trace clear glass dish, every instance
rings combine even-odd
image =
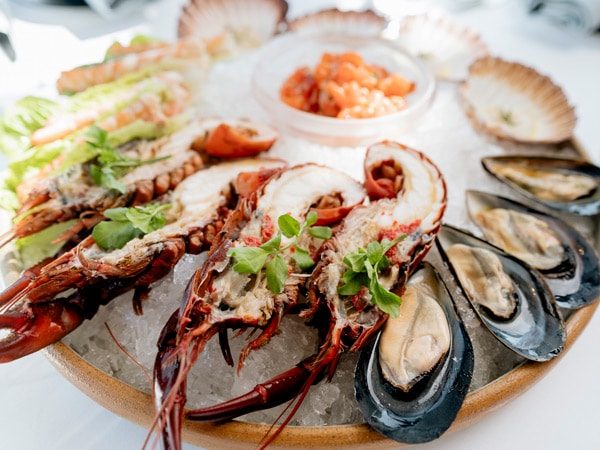
[[[422,61],[409,54],[390,41],[377,38],[352,35],[297,35],[293,33],[287,33],[270,41],[262,50],[252,76],[252,92],[257,101],[269,115],[271,120],[281,129],[291,132],[300,137],[328,145],[364,145],[383,139],[395,139],[401,137],[429,108],[433,100],[436,87],[434,75]],[[380,65],[389,71],[399,73],[416,84],[416,89],[406,97],[410,106],[396,113],[372,118],[342,119],[323,116],[298,110],[282,102],[279,95],[280,88],[286,79],[297,69],[302,66],[315,67],[324,52],[340,53],[350,51],[360,54],[367,63]]]

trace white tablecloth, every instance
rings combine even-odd
[[[497,412],[465,430],[444,436],[434,442],[419,446],[419,450],[502,450],[506,449],[589,450],[600,448],[600,350],[600,314],[596,314],[577,342],[548,375],[527,392]],[[58,374],[42,354],[36,354],[12,363],[0,365],[0,448],[10,450],[92,450],[140,448],[146,436],[146,430],[119,417],[97,405]],[[576,110],[579,119],[575,134],[596,164],[600,163],[600,36],[566,34],[541,22],[527,19],[512,2],[485,1],[479,6],[456,13],[456,19],[477,31],[496,55],[533,66],[562,86]],[[177,11],[170,0],[149,3],[146,14],[127,18],[120,22],[109,23],[82,8],[34,8],[28,4],[15,6],[14,39],[18,57],[17,64],[12,65],[0,54],[0,103],[20,96],[27,87],[39,87],[41,72],[50,80],[59,70],[99,59],[101,53],[114,38],[129,37],[133,31],[146,31],[148,22],[165,37],[173,36]],[[291,14],[298,14],[315,6],[316,1],[292,2]],[[68,21],[70,29],[60,25]]]

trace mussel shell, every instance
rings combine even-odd
[[[575,229],[559,218],[549,215],[507,198],[483,192],[468,190],[466,194],[468,210],[471,215],[480,209],[492,207],[510,209],[531,215],[546,222],[559,238],[566,250],[567,260],[555,269],[542,271],[542,274],[554,295],[558,306],[568,309],[577,309],[588,305],[597,300],[600,295],[600,261],[594,247]]]
[[[517,310],[509,320],[499,319],[489,314],[470,299],[468,293],[464,293],[482,322],[497,339],[510,349],[527,359],[537,361],[547,361],[558,355],[564,347],[566,340],[566,332],[565,325],[552,293],[540,273],[519,260],[483,240],[478,238],[463,230],[445,224],[438,235],[438,249],[445,259],[457,279],[452,265],[445,255],[445,249],[454,244],[463,244],[486,249],[495,253],[499,258],[505,272],[513,281],[518,298],[517,303]]]
[[[586,161],[581,160],[536,156],[506,156],[486,157],[482,159],[482,165],[489,173],[525,197],[554,210],[586,216],[593,215],[600,213],[600,168]],[[587,176],[596,181],[596,188],[588,195],[568,201],[542,199],[534,193],[497,172],[499,167],[512,166],[536,170],[550,171],[565,175],[573,174]]]
[[[467,394],[472,376],[474,363],[473,348],[464,326],[457,314],[447,288],[431,264],[424,262],[416,272],[426,271],[426,279],[435,283],[438,299],[447,317],[451,333],[451,343],[450,350],[435,368],[406,393],[392,385],[383,377],[378,359],[378,345],[381,333],[361,352],[355,372],[355,392],[359,407],[369,425],[385,436],[403,443],[422,443],[436,439],[447,430],[456,416]]]

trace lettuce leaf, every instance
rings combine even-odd
[[[24,151],[30,147],[29,137],[32,133],[43,125],[49,117],[57,111],[59,106],[57,102],[40,97],[32,96],[26,96],[7,108],[0,119],[0,150],[12,160],[20,157]]]
[[[76,220],[72,220],[65,222],[56,224],[39,232],[29,236],[16,240],[15,245],[19,253],[22,267],[27,268],[31,267],[44,259],[48,257],[54,257],[64,244],[64,242],[56,243],[52,242],[59,237],[75,224]]]

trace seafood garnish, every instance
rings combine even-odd
[[[488,54],[488,48],[481,40],[479,36],[469,29],[458,24],[446,16],[434,16],[425,14],[419,15],[407,16],[400,22],[397,41],[408,51],[424,60],[430,66],[437,78],[444,80],[460,81],[467,77],[469,66],[477,59]]]
[[[296,291],[291,291],[293,302],[301,285],[308,290],[309,305],[300,315],[318,323],[329,324],[327,332],[323,337],[317,354],[307,358],[288,371],[259,385],[249,393],[219,405],[187,412],[188,420],[219,421],[280,404],[293,399],[290,412],[277,429],[259,444],[264,447],[269,444],[289,422],[312,385],[324,378],[331,379],[343,352],[360,350],[384,324],[388,316],[373,303],[370,286],[365,286],[355,295],[341,295],[338,290],[348,267],[344,261],[345,256],[386,239],[397,243],[385,253],[390,263],[378,276],[380,284],[392,292],[401,294],[409,276],[428,251],[440,226],[446,203],[445,183],[438,168],[421,152],[396,143],[386,141],[369,147],[365,160],[366,189],[368,193],[377,191],[378,197],[372,197],[369,204],[355,206],[333,229],[333,235],[321,245],[316,254],[318,262],[309,279],[297,282]],[[181,424],[181,399],[185,399],[184,384],[185,378],[208,339],[224,326],[260,326],[260,317],[268,312],[274,316],[264,324],[264,332],[257,339],[262,343],[274,332],[272,325],[292,305],[289,290],[284,289],[286,304],[271,306],[250,321],[246,317],[242,323],[241,311],[256,310],[254,303],[261,298],[263,303],[271,296],[270,291],[260,288],[228,298],[241,274],[223,269],[223,253],[235,244],[226,239],[211,251],[212,257],[190,284],[186,304],[174,314],[162,333],[154,378],[160,388],[154,392],[162,398],[158,419],[167,429],[163,435],[165,446],[176,448]],[[223,300],[236,307],[227,315]],[[232,279],[225,286],[223,278]],[[178,322],[187,324],[176,329]],[[316,184],[324,184],[322,177]],[[255,346],[255,340],[248,345]]]
[[[438,236],[438,250],[450,268],[476,313],[491,333],[506,346],[524,358],[535,361],[547,361],[557,356],[563,349],[566,342],[566,332],[565,325],[552,293],[540,273],[526,264],[489,243],[474,236],[465,231],[445,224]],[[488,297],[481,301],[482,296],[497,295],[499,278],[509,278],[503,283],[512,285],[507,287],[514,302],[514,310],[509,312],[507,317],[495,314],[495,308],[490,306],[492,302]],[[465,263],[472,267],[479,264],[488,266],[479,273],[472,271],[467,274]],[[473,250],[458,254],[451,250],[457,245],[469,247]]]
[[[295,19],[288,22],[288,30],[295,32],[309,34],[323,34],[327,33],[336,34],[357,34],[371,36],[379,36],[383,31],[387,25],[387,20],[372,10],[358,11],[350,10],[344,11],[334,8],[314,12]]]
[[[570,105],[562,89],[545,76],[530,67],[493,57],[484,57],[477,60],[470,66],[467,79],[461,83],[460,90],[463,106],[467,115],[475,125],[500,138],[529,143],[551,143],[563,141],[571,137],[576,121],[574,110]]]
[[[295,257],[295,247],[302,247],[313,260],[317,256],[324,239],[300,232],[312,209],[319,215],[319,208],[323,205],[330,223],[337,222],[354,206],[363,201],[364,191],[361,185],[346,174],[328,167],[305,163],[276,174],[251,196],[243,198],[224,226],[218,241],[212,247],[206,262],[191,279],[180,309],[174,312],[161,334],[155,368],[155,395],[159,404],[157,417],[163,436],[163,445],[167,448],[179,448],[182,409],[185,402],[185,379],[210,338],[218,333],[225,360],[233,366],[226,334],[228,328],[261,328],[259,336],[251,340],[242,351],[237,366],[239,371],[248,355],[253,349],[266,345],[277,330],[282,317],[297,305],[297,299],[307,279],[306,268]],[[285,267],[288,275],[275,290],[269,282],[269,265],[261,271],[264,261],[260,260],[258,270],[249,271],[236,269],[237,259],[227,255],[236,255],[236,250],[253,248],[260,254],[268,250],[282,249],[272,260]],[[280,217],[293,218],[301,228],[290,234],[280,227]],[[189,413],[187,417],[202,420],[215,412],[204,411],[203,417]],[[249,410],[256,409],[254,402],[248,402]],[[236,416],[243,409],[233,411]]]
[[[479,227],[490,242],[524,261],[541,272],[553,293],[559,306],[569,309],[580,308],[597,300],[600,293],[600,264],[596,251],[580,233],[561,219],[535,210],[509,199],[476,191],[467,191],[467,204],[470,216]]]
[[[229,213],[236,196],[232,186],[240,173],[262,171],[252,176],[260,179],[284,167],[283,161],[261,159],[244,159],[214,166],[186,179],[164,198],[172,206],[165,213],[166,223],[163,227],[131,240],[120,249],[104,250],[90,236],[75,247],[48,263],[43,263],[27,271],[0,295],[0,328],[4,334],[0,342],[0,362],[6,362],[25,356],[57,341],[95,314],[98,308],[124,292],[135,290],[134,303],[137,312],[141,314],[141,300],[148,291],[149,285],[167,274],[185,252],[196,253],[208,249]],[[244,196],[249,182],[246,175],[241,185]]]
[[[467,394],[474,368],[474,355],[472,345],[465,328],[455,309],[450,291],[432,264],[424,262],[408,280],[403,296],[402,315],[397,319],[389,319],[380,334],[362,350],[355,371],[355,391],[358,404],[369,425],[382,434],[397,441],[407,443],[422,443],[437,439],[452,424]]]
[[[229,56],[240,51],[257,47],[273,35],[277,34],[284,23],[288,8],[286,0],[191,0],[184,7],[179,18],[178,29],[179,38],[204,42],[212,56]]]
[[[600,168],[586,161],[575,159],[568,159],[538,156],[514,156],[486,157],[482,159],[482,166],[491,174],[527,198],[554,210],[588,216],[598,214],[600,210]]]

